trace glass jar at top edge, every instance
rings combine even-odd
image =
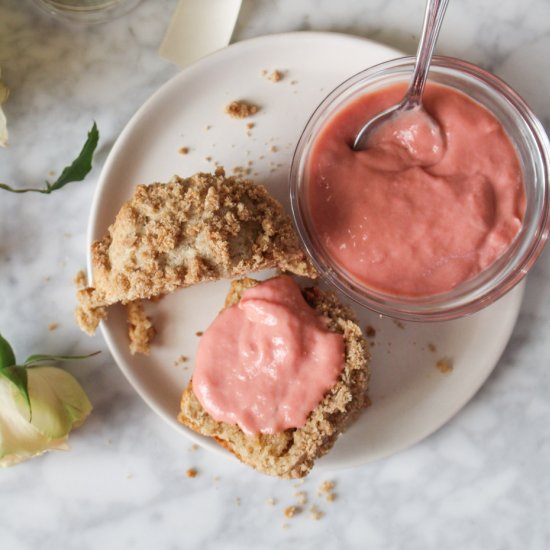
[[[142,0],[33,0],[36,5],[44,11],[65,20],[70,21],[84,23],[97,23],[110,20],[126,13],[136,6]]]

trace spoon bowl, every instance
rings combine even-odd
[[[437,164],[443,157],[445,150],[445,135],[438,123],[422,105],[407,106],[400,103],[385,110],[370,120],[361,130],[356,139],[362,144],[358,150],[368,149],[375,147],[380,150],[387,149],[390,153],[397,154],[406,161],[409,166],[422,166],[427,167]]]

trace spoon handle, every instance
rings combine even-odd
[[[404,102],[408,108],[413,108],[421,105],[421,99],[427,78],[435,44],[440,30],[443,19],[449,0],[427,0],[422,32],[418,48],[416,62],[413,73],[410,87]]]

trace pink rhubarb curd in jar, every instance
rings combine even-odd
[[[354,152],[351,146],[362,125],[381,111],[399,102],[405,93],[405,85],[397,84],[358,98],[346,106],[328,121],[313,144],[306,169],[306,192],[312,225],[321,243],[333,261],[358,282],[376,291],[395,296],[420,297],[447,292],[487,268],[507,249],[521,227],[525,205],[524,187],[518,155],[501,124],[488,110],[460,92],[444,85],[428,84],[424,94],[425,109],[437,122],[441,131],[433,130],[420,112],[408,112],[373,134],[366,150]]]
[[[237,304],[223,310],[201,337],[193,380],[193,389],[202,406],[215,420],[237,425],[248,435],[262,433],[269,434],[303,426],[309,414],[321,401],[326,393],[336,382],[344,366],[344,342],[343,335],[329,331],[323,318],[306,303],[297,284],[289,276],[281,276],[269,280],[245,291],[241,299]]]

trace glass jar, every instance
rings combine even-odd
[[[370,288],[352,276],[330,256],[313,227],[306,196],[308,158],[319,132],[332,117],[345,106],[359,97],[399,83],[408,83],[414,66],[414,58],[409,57],[388,61],[368,69],[348,79],[327,96],[310,118],[299,140],[292,162],[290,178],[290,195],[293,216],[301,239],[314,264],[323,278],[359,304],[382,314],[405,320],[422,321],[449,320],[472,313],[492,303],[514,287],[526,274],[541,253],[549,233],[549,207],[550,144],[540,122],[519,95],[500,79],[475,65],[453,58],[436,56],[433,60],[430,73],[430,81],[453,88],[465,94],[483,106],[501,122],[517,152],[523,175],[526,202],[523,224],[519,232],[507,249],[495,262],[475,276],[445,293],[419,297],[395,296]]]

